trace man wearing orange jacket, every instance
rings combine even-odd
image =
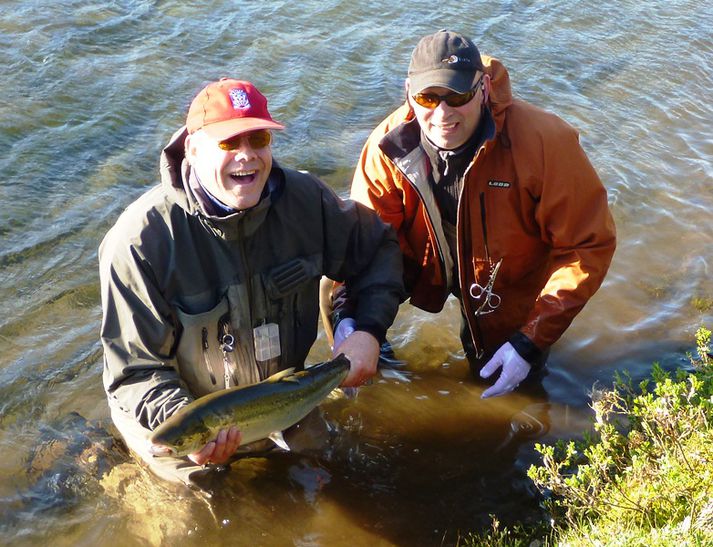
[[[352,184],[351,197],[369,206],[396,229],[404,258],[404,280],[411,304],[430,312],[440,312],[449,294],[459,297],[463,319],[461,338],[473,373],[487,379],[501,369],[494,385],[484,391],[483,398],[511,392],[524,378],[544,365],[550,349],[602,283],[615,250],[615,227],[608,207],[606,191],[580,145],[577,132],[558,117],[512,96],[508,73],[499,60],[481,54],[471,40],[455,32],[441,31],[422,38],[413,51],[405,84],[406,102],[374,129],[361,154]],[[348,296],[341,287],[335,297],[335,349],[351,330]]]

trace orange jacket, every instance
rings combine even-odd
[[[512,97],[508,73],[500,61],[483,55],[483,62],[492,82],[487,123],[491,123],[494,136],[482,145],[470,164],[459,202],[457,226],[457,264],[463,308],[476,349],[489,355],[519,330],[542,351],[555,343],[603,281],[615,249],[615,227],[607,203],[607,193],[579,143],[577,132],[560,118]],[[429,312],[440,312],[450,291],[451,259],[441,225],[441,217],[428,182],[430,163],[419,144],[420,130],[407,102],[385,119],[368,138],[359,160],[351,188],[351,197],[371,207],[396,229],[404,256],[404,279],[412,304]],[[502,302],[495,312],[475,318],[477,304],[468,292],[474,282],[486,286],[493,264],[503,258],[493,289]]]

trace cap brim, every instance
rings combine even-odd
[[[237,118],[202,126],[205,133],[215,140],[222,141],[242,133],[262,129],[284,130],[284,126],[276,122],[267,120],[260,118]]]
[[[465,93],[471,90],[476,81],[477,71],[460,71],[441,69],[434,70],[414,75],[409,78],[411,94],[420,93],[425,89],[431,87],[443,87],[459,93]]]

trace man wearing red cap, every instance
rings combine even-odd
[[[544,365],[550,346],[556,342],[604,279],[615,249],[615,227],[608,207],[606,191],[579,144],[577,132],[558,117],[512,97],[508,73],[499,60],[481,55],[472,41],[457,32],[443,31],[422,38],[413,51],[405,85],[407,101],[373,131],[362,151],[353,180],[351,197],[369,206],[395,228],[404,257],[404,280],[411,304],[430,312],[439,312],[450,293],[460,299],[463,322],[461,338],[474,375],[498,377],[494,385],[484,391],[483,397],[503,395]],[[335,303],[335,341],[351,329],[348,292],[338,288]],[[348,318],[345,329],[336,320]]]
[[[175,133],[161,155],[161,182],[128,207],[105,237],[99,249],[103,317],[101,335],[105,359],[104,382],[113,421],[128,444],[160,477],[192,483],[204,463],[225,464],[240,446],[240,432],[234,427],[220,432],[216,439],[188,458],[152,458],[156,450],[147,440],[152,430],[180,408],[196,398],[231,386],[255,383],[287,367],[302,367],[317,334],[319,279],[324,275],[341,281],[358,296],[355,332],[340,348],[352,364],[343,386],[359,386],[375,373],[379,346],[396,314],[403,291],[400,250],[393,230],[362,204],[341,201],[325,184],[310,175],[281,167],[271,158],[271,131],[284,129],[269,114],[266,98],[248,81],[224,79],[207,85],[192,101],[185,126]]]

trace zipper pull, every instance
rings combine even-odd
[[[235,351],[235,338],[230,331],[230,323],[229,319],[221,319],[219,326],[218,338],[223,355],[223,363],[225,388],[230,387],[231,376],[235,385],[239,384],[236,377],[233,373],[235,367],[229,355],[231,353]]]
[[[235,340],[233,334],[227,333],[220,337],[221,347],[222,351],[228,353],[234,351],[235,347]]]

